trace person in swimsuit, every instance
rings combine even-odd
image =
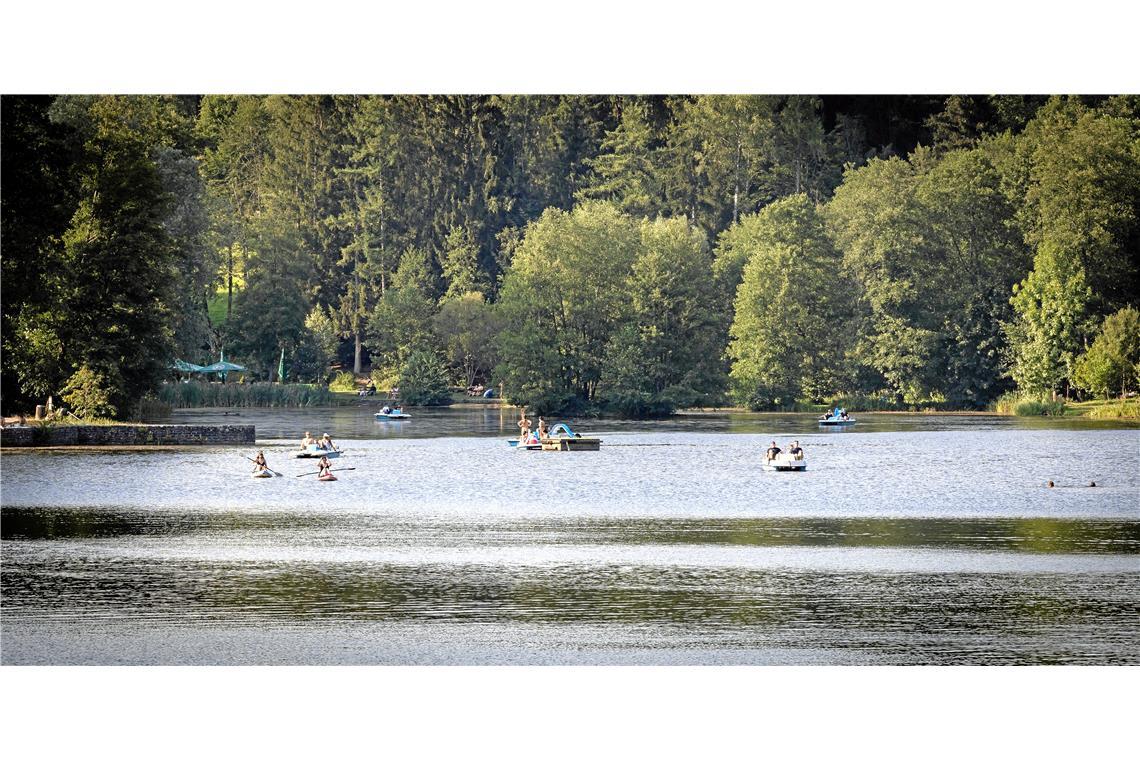
[[[328,456],[322,456],[318,463],[319,472],[318,473],[318,478],[322,477],[330,473],[331,464],[327,457]]]
[[[336,451],[338,450],[327,432],[322,437],[319,445],[323,450],[330,451]]]
[[[804,454],[803,450],[799,445],[798,441],[794,441],[792,445],[789,450],[789,453],[797,460],[801,460],[804,458]]]
[[[547,426],[542,416],[539,416],[538,421],[537,430],[537,434],[540,439],[547,437]]]
[[[306,431],[303,439],[301,443],[301,450],[303,451],[316,442],[309,431]]]
[[[254,473],[264,472],[268,470],[267,463],[263,451],[259,451],[254,461],[255,465]]]
[[[520,434],[519,439],[520,443],[527,443],[531,434],[531,421],[526,418],[524,414],[517,424],[520,430]]]

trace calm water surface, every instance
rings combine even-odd
[[[249,479],[251,450],[225,447],[125,452],[90,451],[6,452],[1,458],[2,534],[0,660],[5,664],[386,664],[1140,663],[1140,430],[1118,424],[1027,421],[1014,418],[864,415],[854,429],[820,431],[809,418],[793,415],[688,415],[656,423],[582,422],[574,425],[605,440],[599,453],[518,452],[504,443],[518,412],[481,407],[420,411],[407,422],[374,422],[369,408],[177,413],[174,421],[254,423],[269,462],[284,478]],[[331,433],[346,450],[337,483],[316,482],[311,463],[292,458],[293,439],[306,430]],[[763,473],[757,458],[771,439],[804,444],[810,468],[804,473]]]

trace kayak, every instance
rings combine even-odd
[[[411,415],[401,412],[392,412],[388,413],[378,412],[373,415],[377,420],[390,419],[409,419]]]
[[[326,475],[321,475],[316,478],[320,481],[336,481],[337,479],[335,475],[329,474],[324,474]]]
[[[298,452],[295,456],[297,458],[318,458],[325,456],[331,459],[339,457],[341,452],[336,450],[324,450],[314,446],[309,446],[306,450]]]
[[[252,473],[252,477],[257,478],[272,478],[273,474],[268,471],[262,471],[258,472]]]

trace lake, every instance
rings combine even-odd
[[[328,409],[186,411],[164,422],[254,424],[270,465],[285,477],[250,479],[252,448],[189,448],[141,451],[6,451],[0,459],[3,664],[1137,664],[1140,657],[1140,428],[1127,423],[966,415],[861,415],[853,428],[824,431],[804,415],[690,414],[653,422],[570,420],[575,430],[604,439],[600,452],[523,452],[507,446],[518,412],[478,405],[411,411],[410,421],[374,421],[370,405]],[[329,432],[344,450],[336,483],[316,482],[312,462],[291,457],[303,431]],[[803,473],[764,472],[761,452],[772,440],[803,444],[809,466]]]

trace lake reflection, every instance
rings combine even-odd
[[[287,477],[255,482],[236,448],[190,449],[150,452],[8,452],[2,457],[2,663],[397,664],[1133,663],[1140,661],[1140,511],[1140,432],[1102,426],[1022,427],[998,418],[909,418],[842,434],[793,429],[803,418],[724,420],[683,419],[664,423],[583,423],[606,439],[600,452],[564,454],[512,451],[480,408],[412,417],[437,437],[386,432],[354,438],[354,426],[303,423],[311,430],[331,428],[346,448],[341,481],[327,485],[302,476],[311,463],[292,459],[283,431],[260,433],[270,463]],[[758,451],[774,436],[782,442],[793,434],[806,446],[810,465],[806,473],[764,473],[757,466]]]

